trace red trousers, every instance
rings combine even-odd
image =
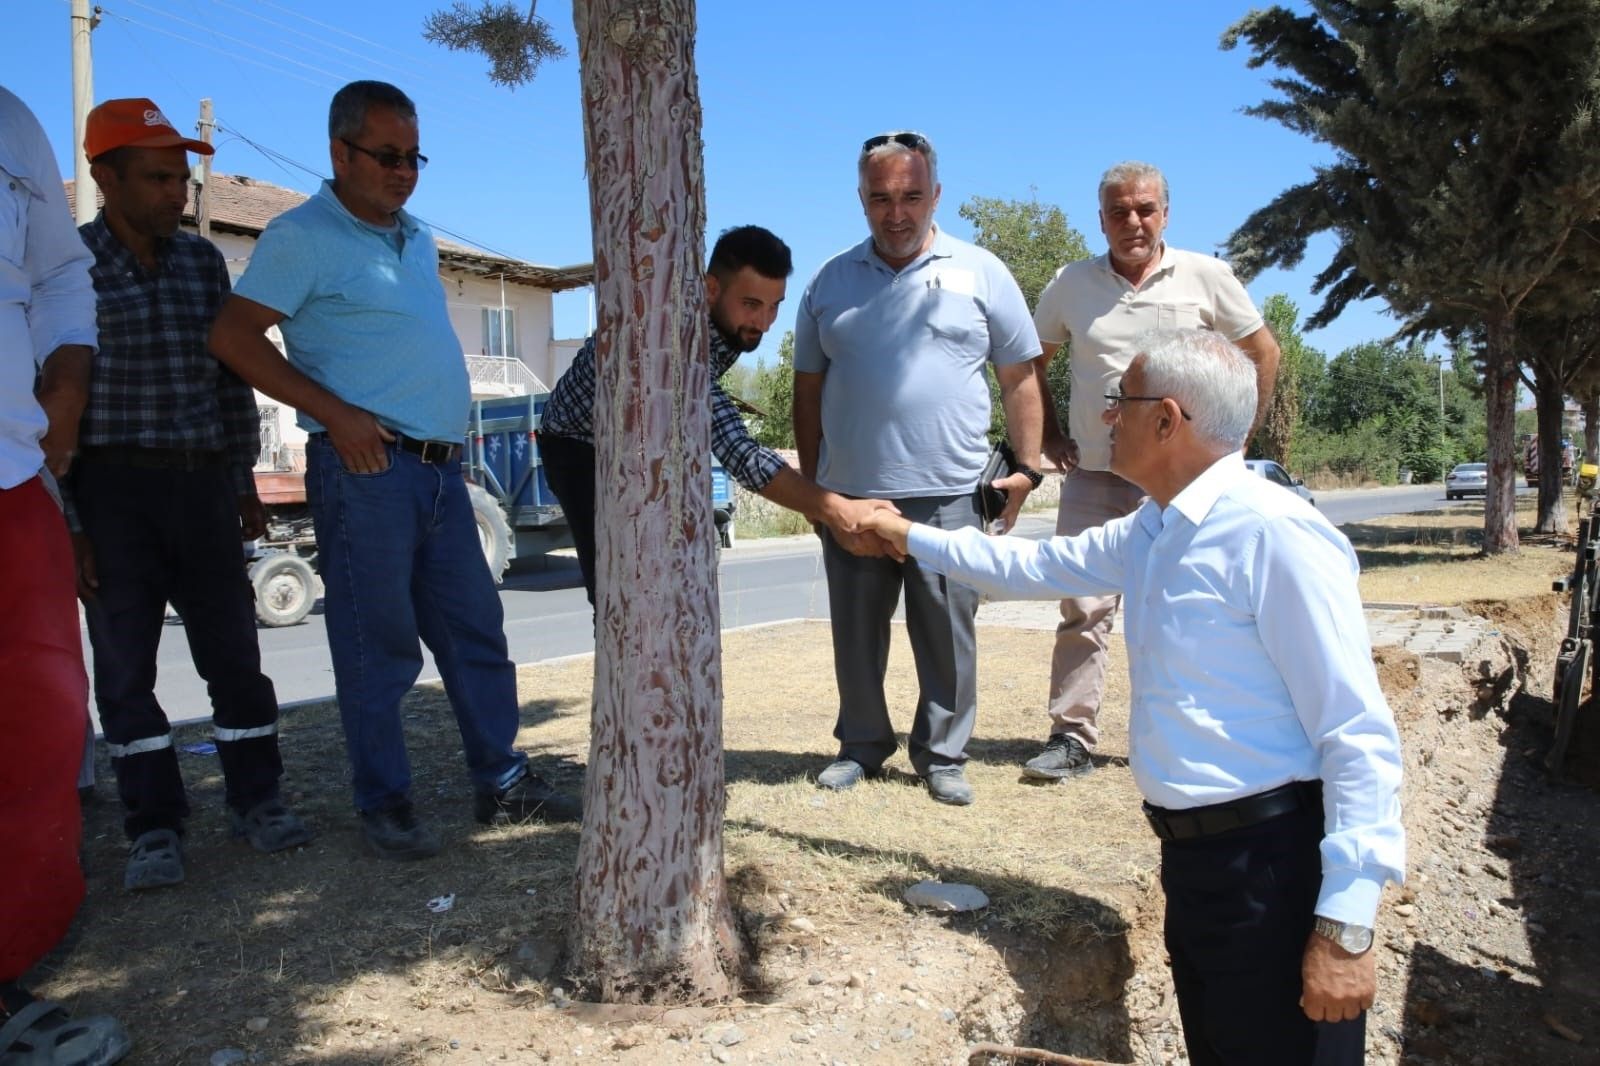
[[[39,961],[64,935],[85,893],[78,855],[82,829],[75,782],[83,749],[88,688],[82,653],[71,546],[62,514],[36,477],[12,489],[0,490],[0,857],[0,983],[16,980]]]

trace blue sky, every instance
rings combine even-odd
[[[771,355],[809,276],[827,257],[866,236],[855,188],[854,155],[864,137],[891,128],[919,128],[939,148],[943,194],[938,219],[954,235],[971,236],[956,210],[970,196],[1028,198],[1059,205],[1097,253],[1105,248],[1096,221],[1095,183],[1111,162],[1140,158],[1163,167],[1172,186],[1171,244],[1210,253],[1246,216],[1329,157],[1323,148],[1239,110],[1268,96],[1264,73],[1247,70],[1244,53],[1218,50],[1221,31],[1250,8],[1250,0],[1149,0],[1145,4],[928,0],[912,7],[816,0],[805,4],[701,0],[697,54],[704,122],[709,238],[728,226],[756,222],[790,243],[797,267],[784,310],[760,355]],[[182,130],[192,129],[201,96],[211,96],[220,128],[215,167],[310,192],[319,179],[257,150],[248,141],[326,174],[326,103],[337,86],[361,76],[394,81],[417,99],[427,167],[410,207],[430,222],[497,251],[551,265],[591,259],[576,53],[569,0],[543,0],[538,7],[570,52],[516,92],[491,87],[481,58],[447,52],[421,39],[421,21],[441,0],[105,0],[95,43],[95,97],[151,96]],[[4,84],[33,106],[54,142],[64,174],[70,177],[71,83],[67,0],[9,0],[0,60]],[[1307,340],[1327,353],[1390,333],[1395,325],[1376,304],[1357,306]],[[1321,303],[1308,290],[1332,250],[1324,241],[1296,273],[1270,272],[1249,286],[1258,304],[1275,291],[1287,293],[1305,316]],[[558,299],[557,335],[581,335],[586,325],[586,297]]]

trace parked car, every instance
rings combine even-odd
[[[1246,459],[1245,465],[1258,475],[1295,493],[1314,507],[1316,502],[1313,493],[1305,485],[1303,479],[1293,476],[1275,461],[1263,459]]]
[[[1461,499],[1468,495],[1487,495],[1487,463],[1465,463],[1456,465],[1446,476],[1446,500]]]

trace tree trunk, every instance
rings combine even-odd
[[[1569,529],[1564,496],[1565,483],[1561,442],[1565,392],[1561,377],[1542,359],[1531,360],[1534,373],[1537,428],[1537,446],[1539,458],[1538,493],[1536,532],[1565,534]]]
[[[1581,402],[1584,421],[1584,457],[1588,463],[1600,463],[1600,387],[1590,389]]]
[[[579,45],[596,272],[598,394],[596,399],[597,575],[595,682],[584,819],[577,860],[573,955],[575,975],[606,1002],[703,1002],[726,998],[736,990],[743,957],[723,874],[724,768],[722,746],[719,616],[714,577],[714,522],[710,498],[708,338],[701,260],[705,221],[700,108],[694,65],[695,18],[693,0],[573,0]]]
[[[1519,546],[1515,509],[1516,470],[1515,455],[1515,408],[1519,379],[1515,355],[1514,330],[1512,317],[1508,313],[1485,322],[1486,336],[1484,382],[1488,455],[1488,482],[1485,506],[1484,551],[1490,555],[1517,551]]]

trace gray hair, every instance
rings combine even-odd
[[[1101,177],[1097,192],[1097,198],[1103,205],[1107,189],[1123,186],[1145,179],[1154,180],[1160,184],[1162,208],[1170,207],[1170,194],[1167,181],[1161,170],[1153,165],[1138,161],[1123,161],[1109,168]]]
[[[870,138],[864,144],[858,159],[858,181],[861,191],[865,192],[864,180],[867,167],[870,163],[897,155],[913,153],[923,156],[927,162],[931,185],[938,186],[937,154],[930,140],[919,132],[908,130],[895,130]],[[869,147],[875,141],[881,142]],[[910,140],[911,144],[903,143]]]
[[[1144,356],[1142,389],[1149,394],[1173,398],[1190,417],[1197,436],[1234,452],[1244,446],[1255,416],[1257,400],[1256,367],[1237,346],[1215,331],[1192,329],[1149,331],[1138,340],[1136,350]]]
[[[358,135],[364,127],[368,110],[374,106],[388,108],[403,118],[416,121],[417,113],[413,101],[401,90],[389,83],[372,80],[363,80],[348,83],[335,94],[330,105],[328,127],[330,140],[351,139]]]

